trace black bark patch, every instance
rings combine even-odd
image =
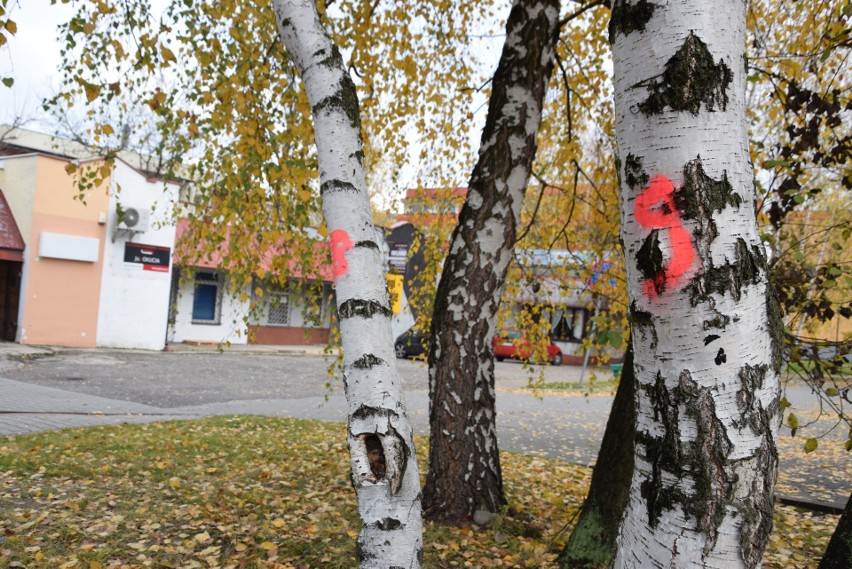
[[[729,316],[721,314],[717,314],[716,316],[703,322],[703,330],[717,329],[724,330],[731,320]]]
[[[315,117],[324,112],[333,113],[338,112],[344,114],[348,119],[351,127],[360,130],[360,117],[357,97],[354,91],[354,85],[348,75],[344,75],[341,81],[341,87],[338,92],[323,99],[316,103],[312,108],[312,112]],[[348,83],[352,84],[345,87],[343,85]]]
[[[375,241],[369,240],[362,240],[364,241],[359,241],[354,244],[354,247],[359,248],[367,248],[377,250],[379,250],[379,245]]]
[[[712,342],[718,339],[720,339],[720,335],[712,334],[707,336],[704,339],[704,345],[706,346],[710,344]]]
[[[637,441],[645,446],[646,458],[651,465],[651,477],[640,484],[640,492],[648,506],[648,522],[651,527],[656,527],[661,513],[687,501],[682,491],[675,486],[664,486],[662,471],[677,473],[681,467],[681,453],[678,406],[671,391],[667,388],[660,372],[658,372],[654,384],[641,386],[648,396],[654,412],[654,420],[660,422],[664,432],[663,437],[656,437],[643,433],[637,433]]]
[[[340,319],[344,319],[356,317],[369,318],[378,315],[390,318],[393,314],[389,308],[374,300],[350,299],[341,304],[338,309],[338,315]]]
[[[386,460],[381,440],[379,436],[375,434],[369,434],[364,436],[364,441],[371,472],[376,480],[380,480],[384,479],[386,472]]]
[[[628,154],[625,161],[625,180],[631,189],[636,190],[646,187],[649,182],[649,176],[642,167],[642,158],[632,154]]]
[[[755,392],[762,387],[769,368],[765,363],[757,366],[753,366],[746,364],[740,370],[738,374],[741,384],[736,395],[737,406],[742,420],[737,420],[734,424],[738,429],[748,425],[756,435],[762,435],[769,431],[771,420],[770,414],[764,410],[755,396]]]
[[[370,369],[378,365],[382,365],[386,363],[384,360],[372,354],[366,354],[360,358],[356,360],[351,364],[353,368],[360,369]]]
[[[665,288],[666,281],[665,266],[666,266],[659,240],[659,230],[652,230],[646,238],[636,255],[637,268],[641,273],[645,280],[651,280],[658,295],[662,294]]]
[[[784,346],[783,339],[784,329],[783,312],[775,294],[774,287],[769,284],[766,293],[766,306],[771,348],[772,366],[775,373],[780,374],[784,361]]]
[[[330,68],[342,67],[343,63],[342,57],[336,45],[332,44],[332,50],[326,54],[324,49],[321,49],[314,53],[314,57],[319,57],[324,55],[324,58],[316,64]]]
[[[399,441],[402,452],[398,457],[397,470],[399,473],[399,484],[393,493],[395,494],[402,488],[402,480],[404,477],[407,470],[407,466],[413,452],[413,449],[409,446],[407,442],[395,429],[391,429],[391,434]],[[421,501],[419,497],[417,501]]]
[[[644,31],[646,24],[650,21],[656,6],[645,0],[639,0],[639,2],[632,4],[624,0],[615,0],[612,7],[612,13],[609,25],[609,37],[610,43],[614,43],[617,33],[625,36],[636,31]]]
[[[317,64],[341,71],[342,75],[337,93],[322,100],[315,104],[312,109],[314,116],[326,110],[331,112],[339,111],[345,114],[349,120],[352,127],[360,130],[361,126],[359,104],[354,83],[349,75],[345,70],[342,57],[337,46],[333,45],[331,53]]]
[[[622,162],[620,156],[616,150],[615,159],[616,173],[618,185],[619,189],[621,187],[622,179]]]
[[[709,536],[703,552],[709,553],[715,544],[718,534],[718,529],[725,516],[725,507],[733,497],[733,485],[736,479],[730,476],[726,470],[732,445],[724,425],[717,417],[715,409],[715,402],[709,389],[700,387],[691,377],[688,371],[684,370],[680,376],[678,389],[680,398],[684,401],[687,416],[695,420],[697,428],[696,440],[692,443],[687,463],[694,476],[696,494],[686,511],[695,516],[698,529]]]
[[[725,111],[728,100],[727,90],[733,78],[730,68],[722,62],[716,64],[706,44],[691,31],[683,45],[666,64],[662,75],[637,84],[633,87],[646,87],[650,93],[648,98],[639,105],[639,110],[647,116],[661,114],[667,107],[676,112],[690,112],[697,116],[703,103],[709,112],[718,107]]]
[[[402,527],[403,525],[400,520],[394,518],[386,517],[372,524],[368,526],[383,531],[391,531],[396,530]]]
[[[324,196],[328,193],[346,192],[355,193],[359,191],[353,184],[339,180],[330,180],[321,184],[320,189],[320,194]]]
[[[651,340],[650,349],[656,349],[658,338],[654,322],[653,315],[649,312],[638,309],[635,301],[632,301],[630,311],[630,321],[634,337],[638,332],[644,335],[651,334]]]
[[[719,366],[727,362],[727,357],[724,351],[724,349],[720,348],[719,349],[715,358],[714,361],[717,366]]]
[[[646,458],[651,465],[651,474],[640,486],[640,491],[647,504],[649,526],[656,527],[662,512],[678,507],[686,514],[695,519],[697,528],[708,535],[707,552],[715,544],[719,526],[724,518],[725,507],[732,500],[734,479],[725,469],[732,446],[722,422],[716,417],[714,400],[709,389],[700,387],[692,378],[686,369],[680,376],[676,387],[668,389],[659,371],[654,385],[642,386],[648,395],[654,410],[654,420],[658,421],[664,432],[663,437],[655,437],[645,433],[637,433],[636,440],[645,446]],[[679,422],[681,405],[687,417],[695,421],[698,434],[693,442],[681,444]],[[694,481],[695,493],[690,495],[683,491],[683,485],[679,481],[688,477]],[[677,479],[673,484],[664,482],[663,471]]]
[[[360,535],[356,543],[356,558],[359,563],[366,561],[369,561],[378,557],[373,553],[365,548]]]
[[[707,266],[701,275],[695,279],[687,288],[691,301],[692,306],[696,306],[708,300],[711,294],[725,295],[729,294],[737,301],[741,300],[743,287],[758,284],[765,273],[766,261],[761,246],[757,245],[750,248],[743,238],[738,238],[735,248],[735,258],[733,262],[726,261],[724,265],[717,267],[713,266],[712,261],[707,259]]]
[[[365,405],[361,405],[351,416],[353,420],[358,420],[372,418],[376,416],[390,418],[398,418],[399,416],[396,412],[385,408],[376,407]]]
[[[711,218],[713,213],[720,212],[728,206],[739,207],[742,203],[742,197],[735,192],[727,177],[728,173],[724,172],[720,180],[715,180],[705,173],[700,155],[686,164],[683,170],[684,184],[675,192],[674,197],[675,206],[685,219],[701,220]]]
[[[752,393],[757,390],[762,388],[768,369],[764,363],[757,366],[752,366],[747,364],[739,371],[739,377],[742,384],[742,388]]]
[[[646,450],[646,457],[651,463],[651,476],[640,484],[640,494],[646,502],[648,510],[648,522],[651,528],[655,528],[663,511],[671,510],[678,505],[688,504],[689,498],[677,485],[668,485],[664,483],[662,474],[664,459],[673,450],[666,447],[662,438],[650,436],[644,433],[637,433],[636,441],[644,446]]]
[[[647,390],[654,410],[654,420],[661,422],[665,432],[663,442],[666,448],[672,450],[664,458],[662,464],[669,468],[674,468],[680,463],[680,450],[679,412],[677,403],[673,398],[671,393],[667,388],[660,372],[658,371],[653,389]]]
[[[755,478],[751,486],[744,492],[740,490],[741,494],[748,496],[747,500],[739,501],[738,512],[742,518],[739,530],[741,548],[740,553],[746,567],[755,567],[759,564],[771,533],[773,520],[773,491],[776,479],[778,459],[777,451],[772,439],[771,433],[768,428],[761,438],[761,445],[755,452],[754,457],[750,459],[753,470],[765,474]]]

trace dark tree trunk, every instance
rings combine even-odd
[[[635,375],[633,365],[633,349],[630,343],[626,354],[621,378],[613,403],[592,477],[591,484],[577,523],[559,559],[561,567],[568,569],[590,569],[608,566],[615,553],[618,527],[629,499],[630,484],[632,479],[634,454],[633,439],[635,424]]]
[[[849,569],[852,565],[852,493],[850,497],[833,535],[828,545],[825,553],[818,569]]]
[[[491,340],[494,334],[495,318],[515,241],[519,212],[534,157],[542,104],[553,65],[552,58],[558,36],[559,0],[519,0],[513,7],[507,22],[507,38],[492,85],[492,93],[478,160],[471,177],[469,188],[437,291],[430,344],[430,457],[423,504],[426,517],[452,523],[467,523],[477,511],[493,513],[505,504],[496,435],[494,368]]]

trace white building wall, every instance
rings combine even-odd
[[[174,251],[175,225],[171,210],[178,197],[179,186],[158,180],[149,181],[146,177],[119,159],[115,164],[109,210],[106,214],[107,234],[97,328],[97,346],[104,347],[161,350],[165,345],[167,332],[172,268],[171,258]],[[125,249],[128,242],[137,244],[168,248],[168,267],[151,264],[125,262]],[[115,232],[117,223],[116,208],[119,203],[123,209],[132,208],[151,212],[147,230],[141,233]]]
[[[176,306],[175,320],[170,328],[169,341],[174,343],[187,342],[209,342],[239,344],[247,344],[248,336],[248,329],[244,318],[249,314],[250,304],[248,300],[242,301],[235,295],[228,293],[228,283],[223,279],[220,283],[218,306],[218,318],[217,323],[194,323],[192,319],[195,283],[194,275],[190,273],[180,284],[175,302]],[[250,292],[247,287],[245,297],[250,299]]]
[[[294,279],[292,287],[287,295],[289,299],[289,319],[287,323],[280,326],[310,328],[329,328],[332,324],[333,301],[330,301],[333,290],[329,283],[324,285],[320,291],[311,286],[307,287],[300,287]],[[276,326],[269,319],[269,313],[277,293],[275,288],[271,288],[261,283],[256,282],[254,286],[260,286],[264,292],[263,298],[253,297],[255,303],[259,304],[259,309],[248,316],[252,325],[265,326],[269,325]],[[314,298],[318,295],[322,306],[320,315],[314,315],[313,320],[307,316],[307,294]]]

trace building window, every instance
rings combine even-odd
[[[323,323],[323,296],[321,292],[316,290],[309,289],[305,297],[305,301],[306,305],[305,310],[305,327],[322,327]]]
[[[551,332],[551,336],[554,341],[581,343],[587,332],[588,311],[581,308],[567,308],[562,311],[561,316],[554,326]]]
[[[269,293],[269,304],[267,318],[267,324],[277,326],[290,326],[290,295],[285,292]]]
[[[216,272],[202,271],[198,271],[195,277],[192,318],[193,323],[214,324],[219,324],[220,310],[220,281],[219,276]]]

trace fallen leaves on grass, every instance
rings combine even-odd
[[[107,569],[146,567],[311,569],[356,567],[354,551],[359,523],[351,486],[343,425],[276,418],[243,417],[80,429],[0,439],[0,567]],[[570,524],[586,492],[590,470],[536,456],[502,454],[502,468],[510,508],[487,527],[452,528],[428,523],[424,540],[424,568],[484,567],[557,568],[556,558],[570,532]],[[814,568],[838,519],[783,507],[779,509],[765,568]],[[425,456],[425,440],[417,439],[419,455]]]

